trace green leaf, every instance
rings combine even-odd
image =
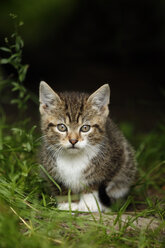
[[[12,13],[9,14],[9,15],[12,19],[16,19],[18,16],[16,14]]]
[[[2,51],[11,53],[11,49],[10,49],[6,47],[0,47],[0,51],[1,49]]]
[[[22,22],[21,20],[19,23],[19,26],[23,26],[24,24],[23,20]]]
[[[15,48],[18,53],[24,46],[24,43],[21,37],[17,35],[16,38]]]
[[[15,103],[19,104],[20,103],[20,99],[13,99],[12,101],[11,99],[11,104],[17,104]]]
[[[26,143],[25,143],[21,146],[23,146],[25,151],[30,152],[32,151],[32,147],[30,143],[28,142]]]
[[[37,127],[35,124],[31,129],[30,132],[30,134],[34,134],[33,133]]]
[[[12,128],[11,131],[15,134],[19,134],[21,136],[23,134],[23,130],[19,128]]]
[[[4,59],[6,58],[0,60],[0,64],[9,64],[10,62],[10,58],[8,58]]]
[[[22,82],[25,80],[26,74],[29,66],[28,65],[24,65],[20,68],[19,73],[19,81]]]
[[[12,91],[16,91],[20,89],[20,85],[16,82],[12,82],[12,84],[14,87],[13,86]]]
[[[9,42],[7,37],[4,38],[6,39],[4,39],[6,44],[10,43]]]
[[[26,95],[26,96],[23,101],[24,103],[28,101],[30,97],[30,95]]]
[[[19,53],[16,53],[12,54],[10,58],[12,59],[10,60],[12,60],[19,57]]]

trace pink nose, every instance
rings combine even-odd
[[[69,142],[73,145],[74,145],[79,141],[76,139],[69,139]]]

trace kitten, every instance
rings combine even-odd
[[[109,117],[109,111],[108,107],[110,99],[110,89],[108,83],[101,87],[91,95],[84,93],[75,92],[55,93],[43,80],[40,84],[40,103],[41,125],[43,136],[43,140],[40,157],[41,163],[54,180],[61,186],[64,192],[70,189],[73,194],[81,193],[79,202],[71,202],[71,210],[99,212],[100,211],[106,211],[113,201],[127,195],[131,186],[135,181],[136,168],[133,149]],[[69,203],[60,203],[58,209],[65,210],[69,210]],[[58,189],[54,186],[55,194],[57,194]]]

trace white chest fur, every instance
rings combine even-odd
[[[87,183],[84,176],[84,171],[89,165],[94,155],[92,151],[89,155],[89,153],[84,152],[86,151],[76,154],[64,154],[64,153],[59,157],[57,158],[56,165],[57,165],[56,170],[56,175],[57,179],[63,183],[66,187],[71,189],[75,193],[80,191],[81,190],[86,186],[87,186]]]

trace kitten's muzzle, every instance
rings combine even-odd
[[[71,151],[75,150],[73,151],[78,150],[79,150],[79,148],[75,146],[78,141],[77,139],[69,139],[70,144],[71,142],[71,147],[70,145],[69,150],[73,150]]]
[[[73,146],[79,141],[77,139],[69,139],[69,141]]]

